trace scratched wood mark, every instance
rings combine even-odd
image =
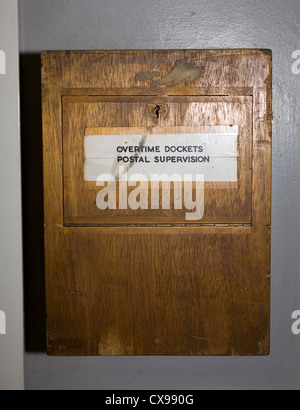
[[[268,355],[270,350],[270,293],[272,106],[272,58],[269,50],[182,50],[154,51],[72,51],[46,52],[42,54],[45,235],[47,330],[48,355],[56,356],[167,355],[202,355],[251,356]],[[209,127],[238,130],[235,139],[231,139],[237,146],[238,154],[233,150],[220,154],[220,159],[232,156],[237,168],[230,178],[204,182],[204,214],[200,221],[186,219],[187,208],[178,209],[178,192],[174,184],[170,186],[170,209],[162,209],[163,197],[158,200],[156,208],[134,209],[129,208],[99,209],[96,199],[101,188],[95,181],[102,160],[113,159],[108,142],[103,144],[103,152],[98,142],[121,135],[128,137],[123,145],[129,144],[131,136],[142,136],[131,146],[145,147],[145,135],[170,145],[174,134],[174,144],[180,144],[180,135],[206,135],[201,145],[207,143]],[[120,190],[121,179],[116,179],[116,204],[134,195],[135,186]],[[86,160],[98,160],[95,176],[85,178]],[[144,182],[137,199],[150,192],[149,182]],[[92,151],[85,146],[88,135],[92,144]],[[192,182],[193,196],[198,186]]]

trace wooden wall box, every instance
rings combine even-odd
[[[42,53],[45,235],[47,327],[47,348],[50,355],[268,355],[270,350],[270,289],[272,58],[269,50],[159,50],[153,51],[57,51]],[[175,208],[175,184],[172,184],[170,209],[149,209],[100,209],[96,202],[101,188],[94,178],[101,169],[110,169],[116,147],[110,148],[120,140],[123,145],[145,147],[146,139],[150,145],[162,144],[155,155],[164,156],[172,143],[179,150],[178,143],[185,147],[197,143],[194,154],[172,154],[176,159],[165,165],[158,159],[159,170],[190,170],[190,165],[176,164],[182,158],[190,157],[204,147],[215,156],[210,162],[209,175],[204,173],[204,216],[198,221],[186,219],[186,209]],[[119,190],[121,181],[117,179],[115,184],[118,202],[124,192]],[[144,193],[150,190],[149,182],[143,182]],[[151,169],[141,163],[136,170]],[[155,159],[153,152],[147,159],[149,163]],[[199,171],[209,168],[199,163]],[[128,196],[134,188],[128,188]]]

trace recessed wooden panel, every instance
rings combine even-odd
[[[178,50],[172,51],[47,52],[43,54],[43,113],[44,135],[45,225],[48,354],[53,355],[267,355],[270,347],[270,251],[271,135],[272,106],[271,89],[271,53],[263,50]],[[100,210],[96,205],[96,198],[100,189],[96,182],[85,177],[86,154],[85,141],[86,136],[142,135],[177,136],[203,133],[211,127],[234,127],[238,130],[237,143],[237,181],[207,181],[204,186],[205,199],[203,219],[196,222],[186,221],[184,209],[158,209],[130,209]]]
[[[173,223],[185,223],[185,209],[175,210],[172,202],[170,210],[141,209],[134,211],[129,208],[125,211],[121,209],[104,211],[97,208],[96,203],[97,194],[100,189],[97,184],[84,181],[84,138],[87,133],[110,135],[119,134],[160,134],[163,138],[164,134],[181,135],[204,132],[205,127],[224,126],[238,126],[239,131],[238,140],[238,183],[206,183],[204,217],[197,223],[251,223],[251,211],[252,123],[252,97],[219,98],[182,98],[180,103],[175,101],[180,98],[171,98],[160,100],[161,104],[168,107],[168,114],[154,122],[152,116],[147,115],[147,107],[155,100],[145,97],[120,99],[112,98],[88,98],[85,104],[83,98],[78,104],[76,97],[63,99],[64,117],[63,139],[64,181],[65,204],[64,213],[64,224],[106,224],[117,223],[122,224]]]

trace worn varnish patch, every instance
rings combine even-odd
[[[186,84],[187,86],[198,79],[203,75],[204,71],[204,67],[196,67],[195,65],[188,63],[186,59],[175,62],[175,66],[172,72],[161,79],[153,82],[152,85],[154,87],[164,86],[168,85],[174,87],[181,83],[182,81],[186,80]]]
[[[190,63],[188,63],[187,59],[183,59],[176,62],[174,68],[171,73],[168,74],[164,77],[151,83],[151,87],[167,86],[174,87],[178,85],[183,81],[186,80],[186,87],[192,83],[202,77],[205,70],[205,67],[198,67]],[[137,74],[135,78],[136,82],[153,80],[154,78],[159,76],[159,72],[150,72],[146,73]]]
[[[270,353],[270,338],[268,337],[258,343],[259,350],[260,354],[264,356],[268,356]]]
[[[131,346],[124,346],[124,345],[120,339],[120,335],[119,337],[116,333],[109,332],[99,343],[99,355],[104,356],[113,356],[132,355],[133,353],[133,347]]]

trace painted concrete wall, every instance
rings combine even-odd
[[[49,388],[124,389],[148,389],[152,388],[189,389],[295,389],[300,387],[300,337],[292,333],[292,313],[300,308],[300,137],[300,112],[298,104],[300,92],[300,76],[292,72],[292,53],[300,47],[300,15],[299,0],[108,0],[20,0],[22,69],[23,144],[24,164],[23,173],[26,177],[24,198],[25,206],[25,248],[27,327],[26,383],[29,389]],[[180,48],[269,48],[273,50],[274,66],[274,114],[272,276],[272,355],[265,358],[117,358],[48,358],[43,352],[43,297],[41,182],[41,140],[39,68],[39,54],[42,50],[55,49],[154,49]]]
[[[0,269],[0,390],[22,389],[24,380],[24,353],[23,330],[23,286],[21,216],[21,184],[19,116],[19,65],[18,42],[18,19],[17,0],[0,0],[0,145]]]

